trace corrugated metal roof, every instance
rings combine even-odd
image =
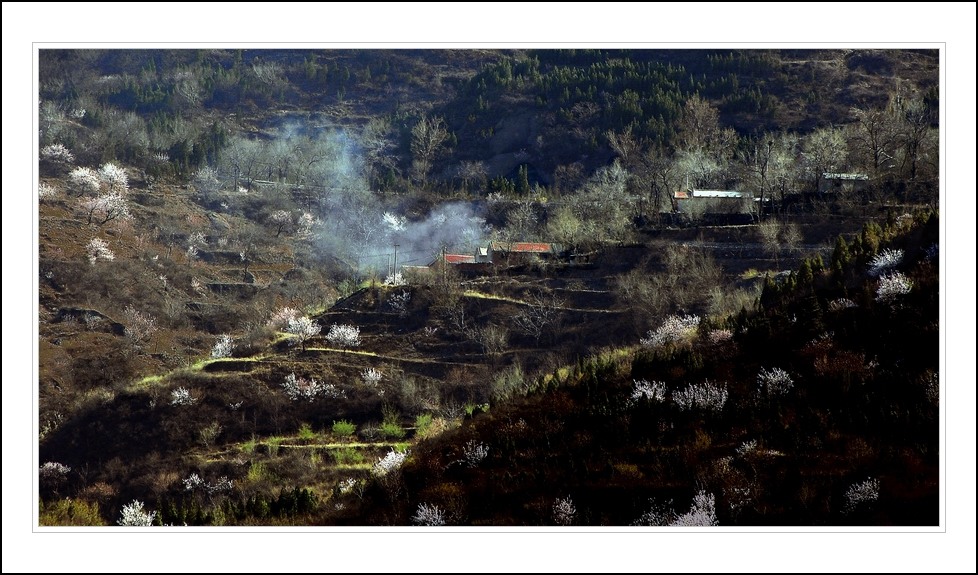
[[[444,258],[447,263],[455,264],[466,263],[475,263],[476,259],[474,255],[458,254],[445,254]]]
[[[823,179],[844,180],[854,180],[863,181],[869,179],[868,175],[859,173],[834,173],[824,172],[822,175]]]
[[[492,248],[496,251],[504,251],[514,253],[553,253],[553,247],[551,243],[533,242],[514,242],[510,243],[493,243]]]
[[[677,199],[687,199],[691,196],[689,196],[689,192],[685,191],[677,191],[673,196]]]
[[[745,197],[753,197],[749,192],[744,192],[733,190],[693,190],[692,194],[694,198],[720,198],[741,199]]]

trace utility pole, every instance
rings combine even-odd
[[[397,249],[399,246],[399,244],[394,244],[393,267],[393,275],[396,285],[397,267]]]

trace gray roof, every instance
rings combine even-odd
[[[823,179],[840,180],[853,180],[864,181],[870,179],[866,174],[856,173],[837,173],[825,172],[821,175]]]
[[[725,198],[734,199],[751,198],[752,194],[749,192],[744,192],[733,190],[697,190],[693,189],[692,196],[695,198]]]

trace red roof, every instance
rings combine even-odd
[[[448,263],[454,264],[469,263],[475,263],[476,259],[474,255],[456,254],[444,254],[444,260]]]
[[[552,244],[548,243],[534,242],[515,242],[511,243],[498,243],[493,245],[493,249],[497,251],[507,251],[513,253],[552,253],[553,249]]]

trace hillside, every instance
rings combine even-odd
[[[495,401],[487,412],[442,435],[415,445],[397,480],[381,481],[338,517],[346,524],[430,524],[437,520],[460,525],[935,525],[938,519],[937,371],[938,367],[937,268],[932,248],[937,237],[936,219],[912,225],[907,218],[886,231],[877,257],[862,243],[837,275],[828,270],[811,270],[808,261],[777,290],[772,282],[759,309],[717,325],[685,323],[668,318],[645,343],[583,357],[574,365],[512,382],[510,401]],[[913,289],[897,296],[879,287],[900,272]]]
[[[701,489],[723,524],[934,524],[936,511],[936,407],[920,398],[937,377],[936,357],[906,344],[937,337],[936,203],[938,186],[937,55],[934,51],[454,50],[43,50],[40,59],[38,420],[42,525],[138,523],[208,525],[410,524],[420,505],[436,506],[452,524],[550,525],[557,497],[573,524],[629,525],[655,500],[664,518],[681,516]],[[889,248],[905,250],[897,267],[914,281],[910,294],[878,303],[866,267]],[[677,406],[684,388],[708,381],[726,386],[727,402],[717,415]],[[846,488],[869,477],[880,482],[879,504],[843,513]],[[695,315],[701,323],[664,348],[639,343],[659,326]],[[758,372],[778,368],[793,382],[784,396],[757,398]]]

